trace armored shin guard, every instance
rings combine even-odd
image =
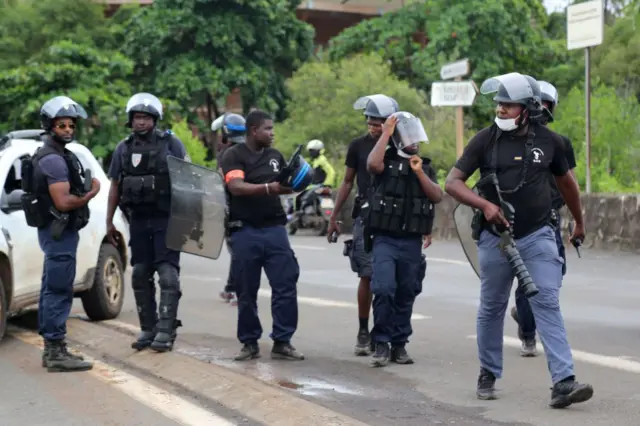
[[[155,298],[155,284],[153,274],[154,270],[148,265],[144,265],[139,264],[133,266],[132,279],[132,285],[137,309],[141,332],[136,341],[132,342],[132,349],[141,350],[150,346],[156,335],[156,328],[158,320],[157,310]]]
[[[178,273],[175,267],[168,264],[161,264],[158,268],[160,279],[159,279],[161,290],[159,320],[157,326],[157,333],[151,347],[154,350],[158,352],[164,352],[172,350],[175,339],[177,335],[176,331],[182,324],[177,318],[178,307],[181,296]]]

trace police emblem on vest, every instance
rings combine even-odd
[[[370,191],[369,200],[370,207],[368,214],[367,226],[373,231],[377,230],[401,234],[427,235],[433,218],[433,205],[424,193],[417,177],[410,167],[409,160],[401,158],[392,160],[385,158],[385,171],[380,175],[375,177]],[[423,159],[426,165],[429,159]]]
[[[170,212],[170,200],[171,190],[167,160],[169,144],[172,140],[171,133],[155,130],[149,141],[140,142],[132,135],[126,140],[122,161],[122,175],[120,180],[121,208],[130,211],[134,214],[143,214],[156,215]]]

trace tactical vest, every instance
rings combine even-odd
[[[65,149],[61,152],[58,148],[46,142],[42,147],[38,149],[32,157],[25,157],[22,161],[22,188],[24,192],[21,199],[26,221],[29,226],[40,228],[49,226],[54,220],[54,214],[65,213],[69,214],[67,229],[80,230],[88,224],[90,216],[88,204],[78,209],[67,212],[57,212],[49,191],[49,185],[43,173],[36,173],[40,160],[49,155],[58,155],[62,157],[67,165],[69,176],[70,194],[80,197],[85,194],[83,181],[84,170],[80,161],[71,151]]]
[[[120,181],[120,208],[134,215],[148,216],[169,215],[171,203],[171,188],[168,168],[167,157],[172,139],[171,133],[155,130],[149,141],[141,142],[136,140],[133,135],[125,140],[125,148],[121,159],[122,169]]]
[[[411,169],[408,159],[393,159],[385,158],[385,169],[381,175],[375,176],[372,187],[369,192],[369,202],[370,206],[368,210],[367,225],[372,232],[379,231],[402,235],[427,235],[431,229],[434,213],[434,206],[424,193],[417,177]]]

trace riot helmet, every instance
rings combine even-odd
[[[310,157],[314,159],[317,158],[324,153],[324,146],[323,142],[317,139],[316,139],[309,141],[306,148],[309,153]]]
[[[301,156],[297,156],[294,161],[295,162],[292,166],[292,171],[285,183],[285,185],[290,187],[296,192],[300,191],[304,189],[311,184],[314,175],[314,171],[307,161],[303,158]]]
[[[428,143],[429,140],[421,120],[410,113],[402,111],[392,114],[398,119],[391,139],[396,148],[401,156],[410,156],[416,154],[418,151],[418,143]]]
[[[540,85],[533,77],[515,72],[510,73],[490,78],[484,81],[481,86],[480,91],[483,94],[496,93],[493,100],[499,103],[510,104],[519,104],[524,106],[523,112],[527,110],[529,120],[533,121],[542,117],[543,113],[541,101],[541,94]],[[496,116],[495,121],[499,128],[504,131],[514,131],[519,129],[525,124],[524,117],[519,117],[508,119],[502,119]]]
[[[75,133],[74,128],[73,131],[65,137],[58,136],[53,128],[55,120],[61,118],[71,118],[75,124],[78,118],[85,119],[89,117],[83,107],[67,96],[58,96],[49,100],[42,105],[40,112],[41,127],[48,133],[52,135],[57,141],[64,144],[72,141]]]
[[[396,100],[388,96],[381,94],[376,94],[359,98],[353,105],[353,108],[357,110],[364,110],[363,114],[367,117],[376,118],[384,120],[394,113],[399,111],[399,106]]]
[[[58,96],[49,100],[43,104],[40,111],[41,126],[45,131],[50,131],[53,125],[54,119],[58,118],[67,117],[76,120],[79,118],[86,119],[88,116],[84,108],[67,96]]]
[[[222,130],[222,142],[225,143],[230,142],[235,144],[238,143],[244,143],[246,134],[246,122],[245,118],[238,114],[234,113],[225,113],[213,121],[211,127],[212,131],[217,132],[218,130]]]
[[[154,121],[154,125],[163,118],[163,109],[162,104],[157,97],[149,93],[142,92],[134,95],[128,100],[126,107],[126,112],[128,116],[128,122],[125,124],[129,127],[132,127],[134,113],[143,113],[152,116]]]
[[[558,92],[556,88],[551,84],[545,81],[539,81],[541,92],[541,101],[550,103],[550,107],[546,107],[543,103],[543,108],[548,122],[554,122],[553,114],[558,103]]]

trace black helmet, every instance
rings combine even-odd
[[[49,100],[42,105],[40,112],[41,127],[47,131],[51,131],[53,124],[55,118],[67,117],[75,120],[78,118],[86,119],[88,117],[84,108],[67,96],[58,96]]]
[[[126,107],[126,112],[128,115],[127,127],[131,127],[133,115],[135,112],[148,114],[154,117],[154,122],[163,118],[163,109],[162,104],[158,98],[152,94],[142,92],[144,93],[138,93],[132,96],[128,101]]]
[[[246,121],[244,117],[235,113],[225,113],[212,122],[211,129],[215,132],[221,129],[222,130],[223,140],[227,140],[233,143],[245,143],[246,127]]]
[[[481,94],[496,93],[493,100],[497,102],[512,103],[522,104],[530,112],[530,116],[536,116],[542,113],[541,95],[540,85],[533,77],[514,72],[502,75],[485,80],[482,84],[480,90]]]
[[[539,81],[541,92],[541,100],[548,102],[552,105],[548,108],[544,105],[543,107],[548,118],[548,122],[553,122],[553,114],[556,106],[558,102],[558,93],[556,88],[551,84],[545,81]]]
[[[363,116],[385,119],[394,113],[399,111],[399,106],[396,100],[388,96],[381,94],[376,94],[359,98],[354,104],[353,107],[357,110],[364,109]]]

